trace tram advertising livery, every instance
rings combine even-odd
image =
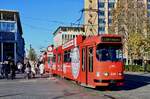
[[[124,76],[123,72],[124,70],[123,59],[122,44],[122,40],[121,36],[117,35],[107,34],[109,35],[100,35],[96,36],[86,37],[80,35],[76,37],[76,38],[69,41],[63,45],[56,48],[53,48],[49,53],[53,54],[51,55],[47,54],[46,63],[51,63],[50,66],[45,67],[49,67],[48,71],[53,74],[61,76],[61,77],[73,80],[82,85],[94,88],[98,86],[108,86],[112,84],[117,86],[121,86],[124,85]]]

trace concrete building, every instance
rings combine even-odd
[[[85,28],[85,32],[87,36],[90,35],[94,35],[98,34],[98,0],[84,0],[84,20]]]
[[[104,34],[108,34],[108,30],[110,25],[111,25],[112,21],[112,16],[111,11],[113,7],[114,9],[115,3],[116,5],[117,0],[84,0],[85,2],[84,9],[85,21],[84,19],[85,29],[86,35],[91,35]]]
[[[14,59],[15,63],[19,62],[17,61],[22,61],[24,58],[25,51],[24,49],[25,41],[24,43],[24,38],[22,36],[23,34],[20,20],[19,16],[19,12],[15,11],[4,10],[0,10],[0,60],[1,62],[5,61],[8,57],[12,57],[10,58]]]
[[[54,44],[54,48],[58,47],[58,46],[62,45],[68,41],[74,38],[78,35],[84,35],[84,31],[83,27],[70,27],[60,26],[60,28],[59,26],[53,34],[54,38],[53,37]]]

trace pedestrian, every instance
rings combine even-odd
[[[29,60],[25,65],[26,69],[25,70],[25,74],[26,72],[25,78],[30,79],[31,77],[31,66],[29,62]]]
[[[4,78],[8,79],[9,77],[8,76],[10,72],[10,71],[9,58],[5,60],[3,64],[3,68]]]
[[[17,67],[14,62],[14,61],[10,56],[8,59],[8,64],[10,68],[11,74],[11,78],[12,80],[15,79]]]
[[[41,78],[43,76],[44,72],[44,65],[42,60],[39,66]]]
[[[23,66],[21,62],[18,62],[17,64],[17,68],[19,73],[22,73],[22,70]]]
[[[29,61],[31,66],[31,71],[33,79],[34,78],[36,73],[35,68],[35,61]]]
[[[2,78],[6,77],[4,75],[4,65],[1,61],[1,69],[0,67],[1,73],[1,78]]]
[[[25,63],[22,64],[22,70],[21,68],[22,73],[25,73],[25,69],[26,69]]]

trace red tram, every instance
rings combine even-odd
[[[46,73],[50,73],[52,70],[52,68],[53,62],[52,62],[54,57],[53,54],[53,45],[50,45],[49,47],[48,45],[47,52],[43,53],[42,57],[45,67],[44,68]]]
[[[80,35],[70,41],[69,41],[63,45],[56,48],[52,50],[53,54],[50,58],[49,56],[48,64],[52,59],[52,64],[50,67],[50,72],[53,74],[59,75],[62,77],[70,79],[75,81],[81,84],[81,85],[95,88],[97,86],[109,86],[110,84],[114,84],[117,86],[122,86],[124,83],[124,77],[123,73],[124,69],[123,61],[122,42],[121,36],[117,35],[107,34],[109,35],[101,35],[97,36],[85,37]],[[47,56],[48,58],[48,53]]]

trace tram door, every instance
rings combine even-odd
[[[93,47],[85,47],[83,48],[82,49],[82,82],[84,82],[84,84],[88,85],[89,83],[90,85],[92,77],[93,71]]]
[[[93,79],[93,47],[87,47],[87,66],[86,73],[87,71],[86,75],[87,73],[86,77],[87,75],[87,81],[88,85],[92,85]]]
[[[86,68],[87,62],[87,57],[86,59],[87,55],[86,52],[87,54],[87,48],[85,47],[83,48],[82,49],[82,72],[81,76],[82,74],[81,81],[82,83],[86,85],[87,85],[87,80],[88,82],[87,75],[87,66]]]

